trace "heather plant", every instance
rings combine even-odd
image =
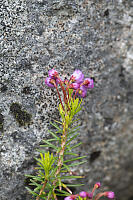
[[[82,191],[78,194],[74,195],[71,195],[65,198],[64,200],[98,200],[102,197],[106,197],[110,199],[114,199],[115,197],[114,192],[110,191],[102,192],[99,193],[95,196],[94,194],[96,189],[100,188],[101,184],[100,182],[97,182],[94,186],[91,192]]]
[[[59,103],[58,107],[60,116],[60,121],[53,120],[55,122],[50,124],[57,130],[55,131],[48,130],[51,135],[51,138],[43,141],[43,145],[40,145],[40,149],[38,150],[40,153],[40,158],[36,158],[37,162],[37,173],[35,176],[27,175],[30,179],[30,185],[34,186],[34,190],[27,188],[32,195],[36,197],[36,200],[42,199],[53,200],[57,200],[57,196],[64,196],[65,200],[84,199],[94,199],[93,195],[96,188],[100,187],[100,183],[96,183],[91,193],[83,191],[78,194],[74,195],[70,189],[72,187],[77,187],[83,184],[65,184],[70,182],[71,178],[72,179],[84,178],[72,171],[72,167],[78,166],[82,164],[87,161],[84,160],[85,156],[77,156],[79,155],[72,150],[80,146],[81,142],[77,143],[77,138],[79,134],[79,126],[77,116],[82,108],[82,98],[85,98],[87,94],[87,90],[92,89],[94,86],[93,79],[89,78],[84,78],[84,74],[79,70],[75,70],[68,81],[67,79],[63,80],[60,78],[59,74],[55,69],[51,69],[48,73],[49,77],[46,78],[45,83],[48,87],[56,89],[59,99]],[[97,194],[94,200],[98,200],[101,196],[105,196],[109,198],[114,198],[113,192],[106,192]]]

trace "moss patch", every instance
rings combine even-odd
[[[12,103],[10,107],[10,110],[16,120],[19,124],[21,126],[29,125],[31,121],[31,116],[32,118],[31,113],[30,115],[27,111],[23,110],[22,111],[22,106],[18,103]]]
[[[3,132],[4,119],[3,115],[0,113],[0,132]]]

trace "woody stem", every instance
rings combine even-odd
[[[46,186],[48,180],[46,179],[40,191],[39,196],[35,199],[38,200],[39,200],[40,197],[39,197],[43,192]]]
[[[57,87],[56,82],[54,85],[56,88],[59,98],[61,104],[64,111],[64,108],[60,95],[59,91]]]
[[[59,153],[59,157],[57,165],[58,167],[56,173],[55,172],[55,177],[56,177],[60,174],[61,168],[63,164],[63,160],[65,148],[66,142],[66,126],[64,121],[63,126],[63,132],[61,142],[61,149]],[[57,178],[53,181],[53,185],[55,186],[58,180],[58,178]]]
[[[64,87],[61,80],[59,78],[59,83],[63,92],[64,98],[64,102],[67,106],[69,110],[68,100],[65,88]]]
[[[96,195],[95,200],[97,200],[101,198],[103,196],[104,196],[105,193],[100,193]]]

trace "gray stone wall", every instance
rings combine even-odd
[[[102,181],[103,189],[115,191],[118,200],[133,200],[133,89],[133,0],[23,0],[4,0],[0,2],[1,6],[1,28],[2,32],[1,36],[0,69],[0,200],[27,200],[31,199],[24,187],[29,183],[24,174],[34,173],[35,162],[34,158],[38,152],[34,149],[38,147],[42,139],[49,137],[48,133],[49,121],[59,117],[56,107],[58,100],[55,91],[45,87],[44,80],[47,76],[48,70],[55,66],[63,77],[67,77],[76,69],[81,69],[86,76],[93,77],[95,81],[95,88],[90,92],[85,100],[84,108],[80,116],[81,120],[81,135],[79,139],[83,142],[79,150],[79,154],[87,156],[87,163],[76,170],[81,174],[85,175],[85,186],[79,189],[90,189],[96,181]]]

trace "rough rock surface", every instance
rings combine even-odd
[[[82,123],[80,140],[84,143],[79,150],[79,153],[87,155],[88,162],[79,169],[79,173],[86,176],[84,189],[91,188],[96,181],[102,181],[103,189],[115,191],[118,200],[133,200],[133,89],[133,0],[22,0],[4,0],[0,2],[2,18],[0,27],[2,27],[0,61],[0,200],[27,200],[31,199],[25,188],[29,181],[23,175],[34,171],[35,162],[33,158],[36,154],[35,148],[38,146],[42,139],[48,137],[48,122],[52,119],[58,117],[58,112],[56,108],[57,98],[54,91],[44,86],[44,79],[47,75],[48,70],[55,66],[62,75],[64,77],[72,73],[74,69],[81,69],[86,75],[95,79],[95,88],[90,92],[85,100],[85,105],[84,110],[81,114],[81,119]]]

